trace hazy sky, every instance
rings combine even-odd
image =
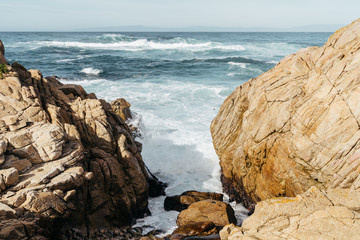
[[[1,21],[0,26],[0,31],[39,30],[71,30],[102,27],[138,25],[161,27],[215,26],[228,27],[265,27],[282,28],[314,24],[347,24],[360,17],[360,0],[0,0]]]

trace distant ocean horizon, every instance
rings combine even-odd
[[[17,61],[28,69],[39,69],[44,76],[55,75],[64,83],[81,84],[87,92],[93,92],[100,98],[111,101],[122,96],[131,104],[131,110],[135,113],[133,123],[140,127],[143,138],[137,139],[143,143],[143,158],[150,170],[161,180],[168,183],[167,195],[179,194],[187,190],[221,192],[220,169],[217,156],[213,148],[210,132],[210,124],[225,99],[240,85],[272,68],[284,57],[306,47],[323,45],[332,33],[296,32],[226,32],[115,32],[0,32],[0,38],[3,42],[6,50],[5,55],[10,63]],[[169,232],[175,227],[177,212],[165,212],[162,208],[163,197],[149,200],[152,216],[138,220],[138,226],[146,225]],[[245,210],[237,205],[237,217],[243,220]]]

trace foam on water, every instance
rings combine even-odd
[[[232,62],[228,62],[229,65],[234,66],[239,66],[237,67],[244,68],[245,69],[247,65],[246,63],[240,63]]]
[[[102,72],[102,70],[90,67],[86,68],[83,68],[80,72],[85,74],[88,75],[93,75],[97,76],[98,75]]]
[[[150,41],[146,39],[137,39],[132,41],[124,40],[126,41],[119,41],[108,43],[96,42],[92,42],[52,41],[38,41],[32,42],[32,49],[35,49],[43,47],[75,48],[77,48],[107,50],[138,51],[151,50],[174,50],[201,51],[215,50],[230,51],[242,51],[246,49],[241,45],[224,45],[218,42],[198,42],[192,43],[188,41],[183,40],[177,41],[160,42]]]

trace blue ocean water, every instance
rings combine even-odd
[[[163,181],[167,182],[169,186],[166,191],[168,195],[178,194],[187,190],[213,191],[221,192],[218,159],[213,148],[210,132],[210,124],[223,101],[235,88],[249,79],[257,76],[270,69],[285,56],[305,47],[323,45],[332,33],[102,33],[50,33],[46,32],[6,33],[0,33],[0,37],[6,48],[6,56],[9,62],[17,61],[29,69],[33,68],[41,70],[44,76],[56,75],[65,83],[81,84],[88,92],[95,92],[98,97],[110,101],[120,97],[127,99],[132,105],[131,109],[137,113],[134,119],[134,124],[138,124],[142,129],[143,154],[144,160],[151,170]],[[139,226],[147,225],[154,228],[170,231],[175,227],[176,212],[163,212],[162,207],[163,197],[150,200],[151,216],[138,221]],[[241,206],[237,206],[239,219],[244,217]]]

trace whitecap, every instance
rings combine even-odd
[[[91,49],[113,50],[132,51],[157,50],[173,50],[200,51],[216,50],[235,51],[242,51],[246,49],[241,45],[222,45],[221,43],[213,42],[207,42],[191,41],[179,40],[176,42],[162,42],[150,41],[146,39],[138,39],[131,41],[120,41],[108,43],[90,42],[78,42],[46,41],[39,41],[28,43],[35,46],[35,48],[44,47],[76,48]]]
[[[245,63],[229,62],[227,63],[232,66],[237,66],[241,68],[244,68],[244,70],[247,66],[247,64]]]
[[[99,75],[102,71],[102,70],[89,67],[90,68],[83,68],[80,72],[85,74],[88,75],[95,75],[95,76]]]

